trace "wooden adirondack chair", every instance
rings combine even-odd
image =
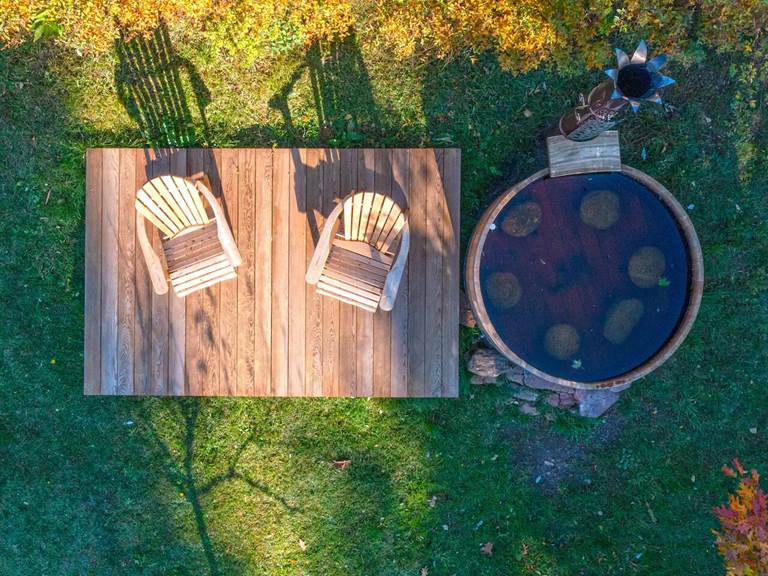
[[[160,176],[149,181],[137,192],[135,206],[138,212],[137,234],[155,292],[159,294],[167,294],[169,281],[179,297],[236,276],[235,268],[241,264],[241,258],[222,208],[210,190],[210,184],[206,175],[199,173],[188,179],[174,176]],[[160,230],[163,252],[162,256],[155,252],[147,235],[145,217]],[[203,198],[212,211],[205,209]]]
[[[407,215],[392,199],[382,194],[370,192],[353,192],[335,207],[325,223],[306,275],[306,282],[317,286],[317,293],[340,300],[374,313],[377,308],[388,311],[393,308],[401,279],[407,260],[410,240]],[[343,212],[343,233],[338,233]]]

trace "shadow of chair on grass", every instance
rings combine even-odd
[[[191,62],[177,53],[172,45],[166,24],[162,23],[149,35],[136,37],[129,40],[123,37],[114,42],[118,60],[114,74],[118,98],[130,117],[136,122],[146,144],[156,149],[172,147],[186,147],[209,143],[209,129],[205,108],[211,103],[211,95],[201,77]],[[194,106],[189,105],[187,96],[192,93]]]
[[[366,140],[375,140],[375,131],[381,127],[381,115],[373,94],[373,87],[356,38],[351,36],[345,39],[327,43],[316,42],[310,46],[301,62],[293,71],[285,83],[270,97],[269,106],[281,114],[284,126],[294,144],[300,143],[299,130],[295,123],[289,100],[306,72],[310,84],[318,128],[318,143],[323,146],[346,147],[361,146]]]

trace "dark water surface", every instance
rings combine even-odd
[[[554,376],[586,382],[613,378],[632,370],[653,356],[672,335],[686,307],[689,284],[689,263],[686,243],[674,217],[651,189],[623,173],[601,173],[539,179],[526,187],[501,210],[486,238],[480,261],[480,281],[486,310],[497,331],[510,349],[531,365]]]

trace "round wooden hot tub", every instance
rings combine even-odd
[[[577,388],[611,388],[637,379],[651,372],[673,354],[689,332],[699,308],[703,286],[703,263],[700,245],[689,216],[666,188],[639,170],[623,165],[621,171],[571,175],[551,178],[546,168],[504,192],[485,212],[473,234],[467,255],[466,284],[470,302],[480,328],[499,351],[531,372],[553,382]]]

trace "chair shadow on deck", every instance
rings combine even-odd
[[[210,140],[206,109],[211,101],[211,96],[203,80],[192,63],[177,53],[171,42],[167,27],[163,22],[149,35],[129,39],[121,38],[114,43],[118,59],[114,74],[118,97],[129,116],[135,122],[143,138],[147,180],[162,175],[188,176],[201,170],[207,174],[211,182],[212,191],[228,212],[222,188],[219,168],[213,150],[205,149],[193,165],[185,148],[209,144]],[[214,289],[207,289],[194,297],[197,304],[193,320],[199,332],[209,345],[214,344],[213,322],[199,298],[207,298],[209,305],[214,299]],[[194,368],[203,377],[210,371],[202,358]],[[150,226],[152,236],[157,236],[157,230]]]
[[[328,201],[331,195],[312,184],[324,185],[324,171],[341,162],[339,151],[334,148],[347,148],[360,146],[367,141],[376,139],[375,133],[381,124],[381,115],[373,94],[372,84],[355,35],[342,40],[326,43],[315,42],[307,51],[303,60],[293,71],[285,83],[269,100],[269,106],[280,113],[285,131],[292,136],[299,132],[289,102],[290,97],[302,79],[307,75],[313,99],[318,130],[317,140],[310,143],[333,148],[309,166],[297,150],[293,150],[291,159],[294,166],[300,166],[304,170],[295,172],[294,183],[296,190],[307,189],[307,197],[297,199],[299,211],[306,214],[312,239],[315,244],[322,230],[318,223],[318,212],[327,217],[336,205]],[[311,191],[321,193],[325,201],[308,197]],[[349,191],[337,190],[335,196],[344,196]]]
[[[210,140],[206,109],[211,100],[210,93],[194,65],[175,51],[165,23],[161,23],[150,35],[129,39],[121,38],[114,43],[118,59],[114,74],[118,97],[131,119],[135,121],[144,141],[147,180],[165,174],[187,176],[196,171],[203,170],[210,179],[213,193],[222,203],[227,212],[226,202],[223,195],[219,170],[212,150],[206,149],[200,162],[192,170],[188,155],[185,161],[179,163],[182,148],[208,144]],[[212,321],[201,307],[194,316],[194,323],[202,325],[201,334],[213,344]],[[202,360],[196,368],[202,375],[209,371]],[[205,290],[205,297],[211,298],[211,290]],[[190,93],[193,97],[193,105],[187,101]],[[156,236],[158,231],[152,227],[151,235]]]

